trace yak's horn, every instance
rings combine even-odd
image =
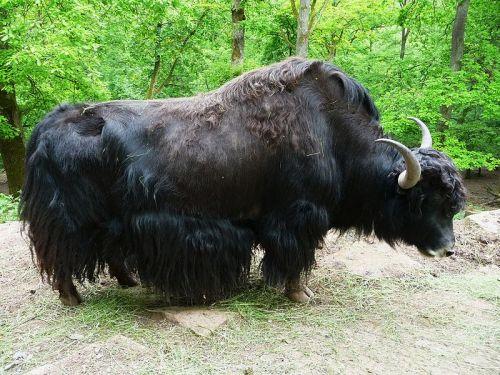
[[[409,148],[398,142],[390,139],[379,139],[374,142],[386,143],[390,145],[397,149],[403,157],[405,161],[406,165],[406,170],[400,173],[398,177],[398,185],[403,189],[409,189],[416,185],[419,181],[421,176],[421,168],[419,163],[415,156]]]
[[[432,146],[432,139],[431,134],[428,128],[424,122],[417,118],[413,117],[408,117],[408,119],[412,120],[416,123],[418,124],[421,129],[422,135],[422,139],[420,148],[431,148]]]

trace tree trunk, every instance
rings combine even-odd
[[[438,121],[436,129],[438,134],[439,142],[444,143],[446,139],[445,131],[446,132],[448,128],[447,122],[451,119],[452,111],[452,107],[447,105],[441,105],[440,108],[440,112],[442,116],[442,120]]]
[[[244,60],[244,43],[245,25],[241,22],[246,19],[245,17],[244,8],[241,0],[233,0],[233,3],[231,11],[232,15],[232,25],[233,29],[232,46],[232,51],[231,62],[233,66],[237,66],[242,64]]]
[[[297,22],[298,20],[297,31],[296,55],[303,57],[307,57],[308,53],[308,41],[310,29],[309,24],[311,9],[311,0],[300,0],[300,9],[299,7]],[[293,3],[296,0],[292,0]]]
[[[21,189],[24,181],[25,163],[25,146],[23,140],[23,134],[21,120],[21,114],[17,105],[15,93],[10,93],[0,86],[0,115],[6,117],[8,124],[18,132],[13,138],[5,139],[0,138],[0,151],[7,176],[9,192],[10,194],[17,195]]]
[[[451,48],[451,69],[454,71],[459,71],[461,68],[461,61],[463,56],[464,50],[464,37],[468,11],[470,0],[462,0],[458,2],[456,10],[456,15],[453,26]]]
[[[408,35],[410,31],[408,28],[402,27],[401,36],[400,56],[400,59],[404,59],[406,46]]]
[[[451,53],[451,59],[450,63],[452,71],[459,71],[461,68],[461,62],[464,50],[464,38],[467,15],[470,0],[462,0],[457,3],[456,14],[452,32]],[[441,142],[444,143],[446,139],[445,133],[448,129],[447,122],[451,119],[453,110],[452,106],[448,105],[441,105],[440,110],[443,120],[438,123],[437,128]]]

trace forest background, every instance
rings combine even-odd
[[[428,124],[434,137],[435,148],[442,150],[452,157],[459,168],[466,171],[481,168],[493,169],[500,165],[499,98],[500,89],[496,69],[499,54],[500,0],[222,0],[202,1],[164,0],[29,0],[0,0],[0,167],[6,170],[10,193],[16,194],[22,185],[25,145],[31,130],[58,103],[188,96],[214,89],[245,71],[296,55],[306,56],[332,62],[369,89],[381,113],[381,122],[386,132],[410,146],[417,146],[420,137],[418,128],[405,117],[416,116]]]

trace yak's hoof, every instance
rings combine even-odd
[[[287,291],[287,296],[293,301],[299,303],[306,303],[310,301],[314,296],[314,293],[306,286],[302,286],[300,289],[290,290]]]
[[[63,305],[68,306],[75,306],[79,305],[82,301],[82,299],[78,293],[79,292],[73,293],[75,294],[60,293],[59,298]]]

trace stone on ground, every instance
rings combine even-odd
[[[463,220],[466,222],[472,223],[479,227],[484,231],[495,235],[500,237],[500,209],[498,210],[486,211],[468,216]]]
[[[233,316],[231,313],[205,308],[168,307],[151,310],[155,319],[165,319],[173,323],[187,328],[194,332],[197,335],[206,337],[212,334],[217,329],[228,322]]]

